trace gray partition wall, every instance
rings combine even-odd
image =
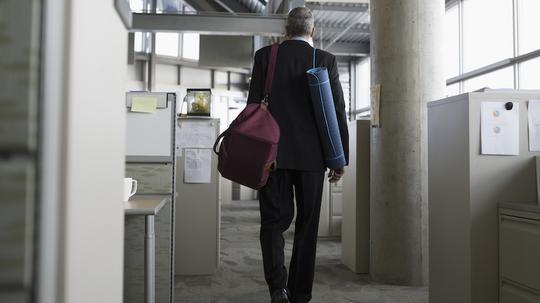
[[[186,142],[177,144],[177,149],[175,187],[176,191],[175,198],[175,254],[174,258],[175,264],[174,275],[207,275],[214,274],[219,266],[220,228],[219,181],[220,176],[217,170],[217,157],[212,151],[211,156],[210,171],[211,169],[210,183],[185,183],[185,148],[198,148],[210,150],[213,144],[208,145],[209,140],[194,142]],[[177,127],[181,128],[186,123],[203,127],[209,126],[213,127],[213,134],[217,137],[219,133],[219,119],[189,118],[179,118]],[[177,130],[178,136],[182,136],[184,132]]]
[[[38,235],[42,230],[40,223],[44,221],[41,212],[41,191],[38,176],[43,167],[39,160],[37,146],[41,129],[38,128],[43,111],[39,108],[42,89],[40,73],[43,67],[40,60],[42,21],[41,11],[42,1],[22,1],[10,0],[0,2],[0,157],[0,302],[29,302],[35,293],[38,284],[47,285],[42,281],[36,282],[42,264],[36,263],[46,245],[38,246]]]
[[[172,200],[174,189],[174,155],[176,94],[170,93],[129,92],[126,96],[127,118],[126,171],[125,176],[138,180],[137,195],[169,194]],[[124,301],[125,303],[144,303],[144,252],[145,220],[143,216],[125,216]],[[174,302],[173,256],[174,224],[174,203],[167,203],[155,218],[156,256],[156,303],[167,303]],[[136,96],[157,98],[157,107],[155,113],[139,113],[130,111],[132,100]]]
[[[349,269],[356,273],[369,273],[370,251],[370,144],[371,120],[357,120],[349,123],[350,152],[349,165],[346,169],[346,173],[343,178],[343,201],[342,238],[342,251],[341,260]]]
[[[540,91],[488,91],[471,93],[428,103],[428,126],[429,230],[430,302],[445,303],[489,303],[498,302],[498,226],[497,203],[501,201],[536,201],[536,186],[535,157],[540,152],[529,152],[528,140],[527,101],[531,99],[540,99]],[[480,117],[480,104],[484,101],[507,101],[519,102],[519,156],[508,156],[481,155]]]

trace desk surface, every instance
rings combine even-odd
[[[540,213],[540,203],[534,202],[501,202],[497,205],[502,209],[508,209],[520,211],[532,212],[536,213]]]
[[[157,215],[157,214],[165,204],[169,202],[171,198],[170,195],[154,195],[150,196],[139,195],[135,195],[128,201],[124,203],[125,215]]]

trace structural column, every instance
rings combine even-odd
[[[373,280],[384,283],[403,285],[426,285],[428,280],[428,255],[427,140],[426,102],[444,97],[445,90],[443,44],[444,1],[424,0],[371,0],[371,25],[372,85],[381,84],[380,113],[380,128],[372,128],[372,159],[371,178],[372,182],[371,217],[371,249],[370,272]]]

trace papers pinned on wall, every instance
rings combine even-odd
[[[184,183],[211,183],[211,167],[212,169],[211,149],[185,148],[184,171]]]
[[[529,151],[540,151],[540,100],[528,100],[528,119],[529,141]]]
[[[519,102],[481,102],[481,153],[485,155],[519,155]]]
[[[216,139],[216,130],[215,125],[212,124],[216,122],[202,121],[181,121],[177,130],[176,135],[176,149],[181,156],[183,149],[188,148],[212,148]]]
[[[381,85],[379,84],[375,84],[371,89],[371,113],[372,127],[380,127],[380,103],[381,89]]]

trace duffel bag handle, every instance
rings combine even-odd
[[[218,136],[214,144],[213,149],[214,153],[217,155],[219,155],[219,151],[217,149],[217,145],[218,147],[219,143],[223,137],[227,135],[229,131],[229,129],[226,130]]]

